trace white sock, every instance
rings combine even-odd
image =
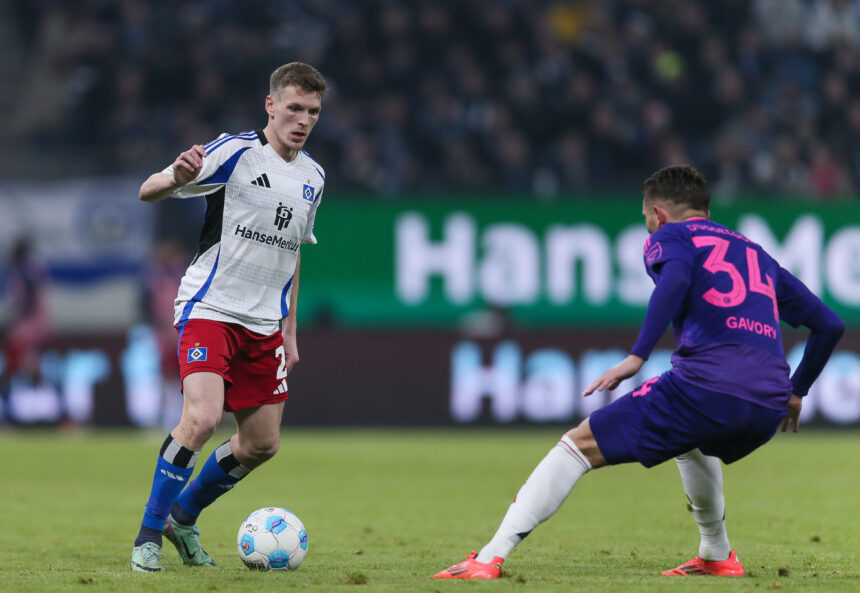
[[[725,527],[725,505],[722,489],[722,476],[720,463],[717,458],[705,455],[697,448],[676,458],[685,491],[692,507],[694,518],[698,524],[701,538],[698,555],[705,560],[719,561],[728,559],[731,550]]]
[[[523,539],[540,523],[547,519],[557,511],[577,482],[592,466],[585,456],[568,436],[564,435],[558,443],[537,466],[519,491],[515,500],[510,506],[498,530],[492,539],[478,554],[477,561],[488,563],[496,556],[506,558],[518,543]]]

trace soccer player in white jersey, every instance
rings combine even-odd
[[[202,510],[278,451],[279,430],[287,392],[287,374],[299,360],[296,333],[296,308],[299,280],[299,244],[317,242],[313,232],[314,219],[324,189],[324,169],[302,149],[319,116],[327,84],[319,72],[307,64],[295,62],[281,66],[271,74],[269,94],[264,101],[269,120],[264,130],[222,135],[205,146],[196,145],[179,155],[171,166],[150,176],[140,188],[140,200],[154,202],[167,198],[205,197],[206,209],[199,250],[183,278],[175,304],[175,322],[184,401],[180,422],[168,435],[159,452],[149,498],[131,557],[132,571],[153,572],[163,571],[162,534],[174,544],[185,565],[214,566],[214,562],[200,545],[196,520]],[[234,413],[237,433],[214,450],[194,480],[190,480],[198,453],[218,426],[223,409]]]

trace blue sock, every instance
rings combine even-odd
[[[152,484],[151,494],[147,503],[140,531],[134,545],[138,546],[145,542],[151,541],[161,545],[161,530],[172,505],[191,476],[198,453],[184,447],[169,434],[162,446],[157,462]]]
[[[172,515],[178,522],[192,526],[203,509],[211,504],[220,496],[232,489],[234,485],[248,474],[251,470],[240,464],[233,454],[229,440],[214,450],[196,477],[181,493],[173,506]]]

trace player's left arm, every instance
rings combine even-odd
[[[299,356],[297,344],[297,305],[299,289],[300,252],[297,252],[297,260],[291,288],[289,311],[289,315],[282,319],[283,336],[285,345],[286,362],[288,373],[299,361]],[[317,240],[313,233],[315,217],[324,188],[321,186],[316,195],[308,215],[308,221],[302,239],[302,244],[316,244]]]
[[[285,360],[287,372],[291,372],[293,368],[299,361],[299,356],[297,344],[297,306],[299,287],[300,253],[297,253],[297,258],[295,270],[292,281],[288,316],[282,319],[282,332],[284,341],[285,353]]]
[[[811,386],[820,374],[845,330],[844,324],[834,311],[828,307],[799,280],[784,269],[780,267],[777,285],[777,302],[781,319],[794,327],[805,326],[811,330],[800,363],[791,378],[792,392],[788,406],[788,412],[780,429],[784,432],[793,425],[793,433],[799,430],[799,417],[802,407],[802,397],[806,396]]]
[[[692,282],[692,269],[688,262],[681,259],[669,259],[659,265],[659,279],[651,296],[645,318],[636,343],[627,357],[620,363],[612,367],[590,385],[582,394],[586,396],[597,390],[615,389],[622,381],[636,374],[644,363],[674,317],[678,314]]]

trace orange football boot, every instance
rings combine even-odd
[[[488,563],[481,563],[476,560],[477,552],[473,551],[467,555],[466,561],[454,565],[434,575],[434,578],[443,579],[495,579],[501,577],[501,569],[504,559],[500,557],[494,557],[492,561]]]
[[[707,561],[698,556],[695,558],[674,569],[662,572],[662,576],[693,576],[706,575],[737,577],[744,576],[745,572],[741,563],[737,556],[735,551],[731,551],[729,558],[723,561]]]

